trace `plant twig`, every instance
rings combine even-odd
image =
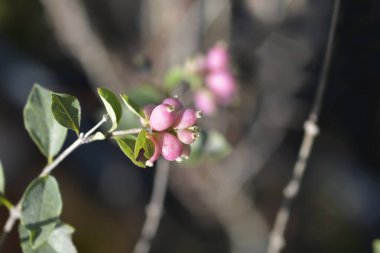
[[[324,92],[327,82],[328,72],[330,68],[333,45],[339,12],[340,0],[335,0],[331,24],[327,43],[326,50],[316,94],[309,117],[304,126],[304,135],[296,163],[293,169],[293,174],[291,179],[285,188],[283,194],[284,195],[283,202],[276,216],[273,228],[270,235],[267,253],[279,253],[285,245],[284,235],[290,214],[290,210],[297,195],[298,195],[300,186],[303,178],[314,140],[319,131],[317,123],[321,108]]]
[[[96,125],[85,134],[81,133],[76,141],[74,142],[67,148],[51,163],[44,167],[42,171],[38,177],[43,177],[49,175],[52,171],[54,169],[69,155],[76,149],[80,146],[87,143],[91,142],[91,134],[95,132],[101,125],[107,121],[107,116],[105,115]],[[3,230],[0,236],[0,252],[3,245],[8,235],[12,230],[16,222],[20,217],[22,201],[20,199],[17,205],[9,209],[9,216],[4,225]]]
[[[42,6],[56,34],[58,40],[80,63],[87,75],[93,83],[104,83],[120,90],[126,88],[121,85],[125,83],[116,69],[117,65],[122,65],[121,61],[117,59],[117,55],[110,51],[99,37],[97,33],[91,26],[89,18],[82,1],[74,0],[40,0]]]
[[[143,128],[136,128],[132,129],[124,130],[114,131],[111,133],[110,134],[111,137],[124,136],[128,135],[135,134],[139,133],[142,129]]]
[[[139,239],[132,253],[148,253],[151,247],[151,243],[156,234],[162,214],[165,195],[167,187],[168,180],[170,167],[170,163],[163,159],[158,162],[157,167],[154,183],[153,191],[152,196],[150,202],[147,207],[146,214],[147,214],[145,222],[143,226],[141,234]]]

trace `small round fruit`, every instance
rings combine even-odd
[[[170,133],[164,132],[159,134],[159,141],[161,148],[161,154],[166,160],[171,161],[177,160],[181,156],[183,149],[183,144],[179,141],[177,137]]]
[[[151,140],[153,142],[154,146],[154,152],[151,158],[147,161],[146,162],[146,166],[151,167],[152,167],[154,162],[158,159],[161,153],[161,148],[155,136],[149,134],[148,136],[147,134],[147,139]]]
[[[218,101],[222,104],[229,104],[232,100],[236,92],[236,85],[235,81],[233,77],[230,73],[224,71],[212,73],[208,76],[207,75],[206,83],[207,85],[210,89],[215,95],[218,99]]]
[[[180,141],[185,144],[191,144],[196,140],[199,138],[199,133],[195,132],[191,130],[186,129],[182,129],[177,131],[177,136]]]
[[[174,106],[174,110],[177,111],[181,110],[183,107],[183,105],[178,98],[173,97],[169,97],[169,98],[164,99],[162,103],[165,104],[171,105]]]
[[[174,128],[181,129],[185,129],[194,125],[197,123],[197,119],[198,119],[202,117],[202,115],[201,111],[197,111],[188,108],[183,110],[178,113],[176,121],[173,126]]]
[[[174,111],[174,107],[171,105],[165,104],[161,104],[157,106],[156,106],[153,110],[150,117],[150,126],[152,130],[159,131],[163,131],[171,127],[176,119],[176,114]]]
[[[212,115],[216,110],[216,102],[214,97],[209,91],[205,90],[200,90],[196,92],[194,96],[195,107],[199,110],[200,110],[206,115]]]
[[[228,68],[229,58],[228,52],[226,47],[223,43],[219,43],[208,51],[206,59],[206,65],[210,72],[225,70]]]

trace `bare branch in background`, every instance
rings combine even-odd
[[[166,193],[170,167],[169,161],[161,159],[157,164],[156,172],[154,182],[153,190],[151,199],[146,209],[146,218],[142,230],[140,237],[132,253],[148,253],[150,250],[152,241],[156,234],[161,218],[163,210],[164,201]]]
[[[305,132],[297,160],[294,167],[292,177],[288,184],[284,190],[284,197],[283,202],[276,216],[272,232],[271,232],[269,244],[267,252],[270,253],[279,253],[285,245],[285,241],[284,236],[293,203],[298,194],[306,168],[308,159],[313,146],[314,140],[319,130],[317,125],[323,98],[325,88],[327,84],[327,79],[331,61],[333,44],[335,35],[339,11],[340,0],[335,0],[334,8],[332,18],[325,55],[315,98],[308,120],[305,123]]]
[[[106,85],[119,92],[125,88],[125,84],[116,70],[119,63],[115,64],[115,56],[106,48],[101,40],[92,27],[85,9],[81,2],[77,0],[40,0],[43,6],[47,16],[51,23],[55,31],[58,40],[71,55],[79,61],[82,67],[93,84],[98,85]]]

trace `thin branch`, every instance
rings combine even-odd
[[[122,65],[121,61],[105,46],[95,30],[91,26],[89,18],[84,7],[80,0],[42,0],[40,1],[51,24],[54,29],[59,42],[69,51],[72,56],[78,60],[89,78],[95,84],[106,84],[118,89],[123,89],[123,81],[116,69],[117,65]]]
[[[336,29],[338,16],[339,12],[340,0],[335,0],[332,18],[324,60],[316,94],[311,111],[309,115],[309,119],[305,122],[304,129],[305,132],[296,163],[293,170],[293,174],[291,179],[285,188],[283,193],[284,197],[283,202],[276,216],[273,228],[270,235],[267,253],[279,253],[285,245],[285,241],[284,236],[290,214],[291,208],[295,199],[299,192],[300,187],[315,138],[319,131],[317,123],[321,108],[323,99],[324,91],[326,87],[328,74],[331,62],[333,45]]]
[[[151,243],[156,234],[162,214],[165,195],[166,193],[170,167],[170,163],[163,159],[158,162],[157,167],[156,173],[154,181],[154,186],[152,195],[151,200],[147,207],[146,213],[147,213],[146,219],[144,224],[142,230],[140,237],[132,253],[148,253],[151,247]]]
[[[76,149],[80,146],[87,143],[91,142],[91,134],[97,130],[101,125],[107,121],[107,116],[103,116],[102,120],[100,121],[91,129],[85,134],[81,133],[76,141],[74,142],[67,148],[51,163],[44,167],[42,171],[38,177],[43,177],[50,174],[62,161]],[[9,209],[10,214],[4,225],[3,230],[0,236],[0,252],[3,245],[8,235],[12,230],[16,222],[20,217],[21,208],[22,200],[20,200],[16,206]]]
[[[110,135],[110,137],[124,136],[128,135],[135,134],[139,133],[142,129],[143,128],[136,128],[132,129],[116,131],[113,131]]]

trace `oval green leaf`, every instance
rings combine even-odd
[[[78,99],[73,96],[67,94],[51,93],[52,100],[51,107],[52,112],[56,121],[60,124],[65,127],[74,130],[79,136],[79,131],[81,114],[81,110],[80,105]]]
[[[20,220],[22,225],[29,231],[30,239],[33,248],[37,248],[43,244],[48,239],[58,223],[62,208],[62,201],[57,181],[51,176],[46,176],[48,177],[37,178],[29,185],[22,199],[21,214]]]
[[[115,138],[120,148],[123,152],[133,163],[139,167],[144,168],[146,167],[144,162],[139,161],[135,159],[134,152],[136,140],[133,140],[127,136],[124,137],[121,137]]]
[[[137,103],[136,103],[129,97],[125,94],[122,94],[120,95],[123,101],[129,110],[139,117],[144,118],[144,115],[141,109]]]
[[[134,149],[134,158],[137,160],[145,162],[146,161],[153,155],[154,151],[154,146],[153,142],[148,139],[147,140],[146,133],[147,133],[145,129],[142,129],[139,133],[137,137]]]
[[[78,253],[72,241],[72,235],[75,230],[70,226],[66,224],[60,222],[58,223],[48,239],[42,245],[37,248],[33,248],[31,242],[30,236],[26,227],[20,224],[19,227],[19,232],[22,250],[23,250],[23,253]]]
[[[112,125],[108,132],[111,132],[116,129],[121,118],[122,114],[122,108],[120,103],[116,95],[115,96],[112,92],[105,88],[98,88],[98,93],[101,99],[110,118],[112,122]]]
[[[41,87],[41,86],[35,83],[30,93],[26,105],[25,105],[23,114],[24,118],[24,125],[30,136],[41,152],[50,160],[58,153],[62,146],[66,137],[67,129],[63,127],[58,123],[56,121],[51,110],[51,98],[50,91]]]

